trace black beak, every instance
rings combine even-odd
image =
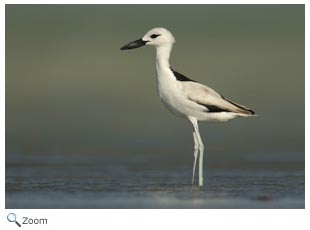
[[[120,48],[120,50],[125,50],[138,48],[145,45],[148,42],[146,41],[141,40],[143,39],[138,39],[138,40],[131,42]]]

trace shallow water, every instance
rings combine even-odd
[[[205,187],[199,189],[197,185],[191,186],[191,168],[181,167],[177,169],[151,169],[135,167],[131,162],[130,166],[118,165],[111,165],[105,167],[98,163],[90,164],[63,164],[54,162],[47,164],[31,164],[27,161],[19,164],[8,164],[6,171],[6,208],[304,208],[305,190],[303,170],[239,170],[233,169],[227,170],[205,169]]]

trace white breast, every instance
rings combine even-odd
[[[189,100],[186,95],[183,91],[183,85],[181,81],[177,81],[172,71],[168,68],[157,68],[158,89],[158,93],[164,105],[173,113],[178,116],[186,117],[190,115],[196,115],[192,113],[194,113],[200,109],[196,110],[197,105]]]
[[[179,116],[184,116],[184,115],[181,108],[185,106],[183,105],[182,104],[182,97],[184,97],[181,92],[182,92],[182,87],[181,83],[176,80],[172,72],[169,68],[156,68],[158,83],[158,93],[163,103],[170,111]]]

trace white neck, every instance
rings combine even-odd
[[[170,44],[168,45],[156,47],[156,65],[157,71],[161,70],[159,69],[170,68],[169,60],[171,49],[172,51],[172,44]]]
[[[172,71],[171,72],[169,61],[170,53],[172,49],[172,44],[164,46],[156,47],[156,68],[158,84],[158,88],[159,96],[162,98],[167,98],[163,100],[167,100],[171,91],[176,90],[177,82]]]

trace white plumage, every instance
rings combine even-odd
[[[204,146],[200,136],[198,125],[198,121],[207,122],[225,122],[236,117],[244,117],[253,116],[254,112],[250,109],[229,100],[209,87],[208,87],[188,78],[172,69],[169,63],[169,59],[173,44],[175,40],[171,32],[164,28],[154,28],[147,32],[142,38],[132,42],[122,47],[121,50],[138,48],[144,45],[154,46],[156,49],[156,69],[158,84],[158,93],[164,105],[175,115],[187,118],[193,124],[194,152],[194,163],[193,168],[192,183],[194,183],[194,178],[197,159],[199,152],[199,186],[203,186],[203,162]]]

